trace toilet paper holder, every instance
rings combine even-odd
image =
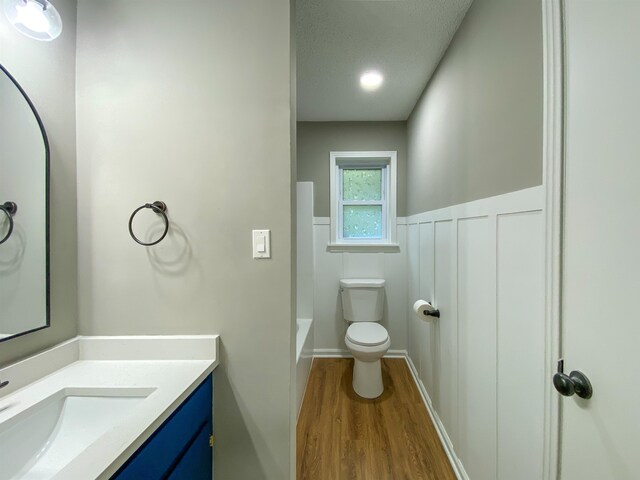
[[[431,302],[427,302],[430,307],[431,305],[431,310],[425,311],[426,315],[431,316],[438,318],[440,318],[440,310],[435,308]]]
[[[432,303],[426,300],[420,299],[415,302],[412,309],[417,316],[423,320],[430,317],[440,318],[440,310],[434,307]]]

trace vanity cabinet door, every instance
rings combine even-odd
[[[181,458],[179,462],[167,478],[170,480],[211,480],[212,476],[212,449],[210,446],[210,433],[212,429],[212,425],[210,421],[207,424],[203,425],[186,452]]]
[[[212,476],[212,450],[209,446],[209,437],[212,432],[212,377],[210,376],[201,384],[151,436],[112,478],[118,480],[159,480],[169,478],[180,478],[197,480],[202,479],[210,480]],[[187,456],[195,462],[199,476],[176,476],[186,469],[186,465],[181,465],[188,461]],[[201,437],[206,439],[201,442]],[[206,445],[206,451],[202,446]]]

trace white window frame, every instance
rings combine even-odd
[[[397,249],[398,245],[397,240],[397,151],[336,151],[330,153],[331,239],[329,247],[336,250],[360,249],[373,250]],[[349,205],[382,205],[383,212],[382,219],[382,239],[355,239],[343,238],[342,208],[345,203]],[[382,168],[382,201],[353,201],[343,202],[342,195],[342,176],[343,168]]]

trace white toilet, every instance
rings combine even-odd
[[[344,318],[349,324],[345,338],[346,345],[354,357],[353,388],[359,396],[371,399],[380,396],[384,391],[380,360],[388,350],[390,345],[390,340],[387,330],[378,323],[383,317],[384,297],[384,289],[385,281],[381,279],[341,279],[340,286]]]

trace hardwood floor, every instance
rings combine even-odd
[[[353,359],[331,359],[314,359],[297,427],[297,480],[304,480],[447,480],[456,478],[415,383],[404,359],[382,359],[385,393],[375,400],[367,400],[357,396],[352,388]]]

